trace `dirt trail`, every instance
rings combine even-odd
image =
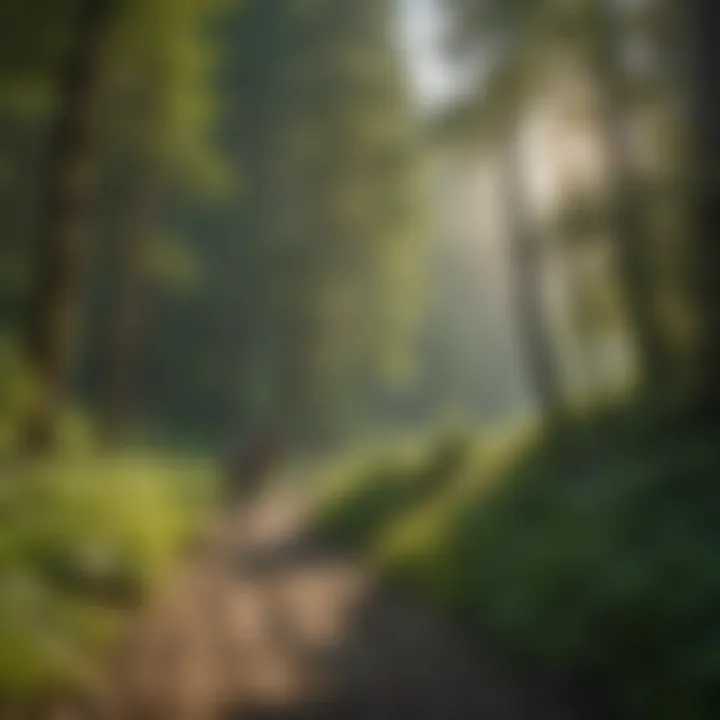
[[[327,550],[308,538],[300,503],[291,493],[275,491],[222,521],[201,550],[183,566],[164,592],[142,614],[114,672],[111,703],[114,718],[146,720],[371,719],[463,720],[473,718],[492,720],[558,720],[575,717],[560,710],[546,698],[542,699],[492,658],[481,658],[467,647],[463,638],[435,615],[380,586],[370,571],[356,560]]]

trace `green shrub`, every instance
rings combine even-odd
[[[667,423],[656,414],[609,408],[596,416],[577,417],[560,437],[544,432],[522,433],[499,446],[487,443],[467,480],[443,495],[426,495],[419,502],[404,501],[392,520],[383,506],[383,523],[363,522],[375,535],[362,546],[371,548],[385,572],[413,586],[461,619],[469,628],[491,633],[516,653],[541,666],[570,674],[578,669],[594,673],[630,717],[710,720],[720,715],[720,515],[720,452],[714,436]],[[372,474],[364,480],[371,486],[385,479]]]
[[[209,507],[211,486],[209,469],[144,457],[93,458],[86,456],[43,462],[24,461],[6,464],[0,484],[0,695],[9,704],[24,702],[55,688],[91,682],[98,658],[111,646],[128,612],[162,578]]]
[[[410,445],[398,451],[385,451],[373,457],[352,463],[339,473],[321,497],[316,514],[316,524],[320,530],[347,545],[358,548],[367,546],[391,523],[401,514],[432,496],[442,492],[454,483],[469,460],[473,447],[465,437],[450,434],[437,444],[427,445]]]

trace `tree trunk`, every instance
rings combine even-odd
[[[129,223],[121,250],[121,267],[120,288],[114,315],[111,321],[110,351],[107,369],[107,381],[100,414],[100,427],[101,441],[107,445],[113,445],[121,435],[127,419],[136,383],[139,350],[142,344],[147,318],[147,306],[149,302],[147,264],[149,246],[157,218],[162,182],[156,168],[148,168],[140,177],[135,196],[129,211]]]
[[[599,26],[594,29],[595,45],[592,54],[592,65],[600,97],[600,120],[606,155],[610,190],[612,232],[615,243],[615,253],[621,291],[625,304],[643,383],[650,387],[656,387],[667,378],[669,364],[666,338],[656,303],[656,289],[649,261],[652,254],[643,217],[643,204],[639,194],[639,178],[634,168],[633,149],[628,139],[623,108],[623,74],[616,45],[617,31],[610,0],[598,0]]]
[[[563,393],[561,375],[544,309],[542,286],[542,267],[539,243],[532,229],[527,202],[519,132],[516,127],[506,139],[503,150],[504,194],[507,240],[509,244],[514,306],[522,350],[532,391],[541,410],[550,421],[558,422],[563,413]]]
[[[46,207],[37,250],[36,271],[30,301],[28,324],[28,353],[38,384],[38,405],[27,430],[27,444],[32,451],[49,451],[56,442],[58,415],[68,383],[79,293],[87,247],[87,222],[91,203],[97,97],[100,89],[103,60],[118,0],[82,0],[79,5],[71,47],[59,79],[58,104],[49,150]]]
[[[693,193],[693,226],[696,285],[700,332],[699,363],[699,397],[704,410],[715,420],[720,418],[720,89],[720,6],[716,0],[686,0],[689,63],[691,76],[691,109],[694,132]]]

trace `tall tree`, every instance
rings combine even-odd
[[[552,2],[528,3],[521,0],[498,2],[491,0],[455,0],[455,43],[459,50],[481,55],[490,66],[481,76],[481,88],[465,105],[452,111],[454,118],[450,125],[485,143],[495,143],[500,147],[503,207],[516,325],[530,386],[536,402],[550,420],[560,421],[563,414],[563,383],[553,338],[550,332],[541,289],[544,283],[541,244],[529,204],[526,183],[527,170],[522,150],[521,136],[530,103],[546,85],[547,69],[540,61],[547,49],[547,38],[556,19]],[[477,53],[481,47],[486,53]]]
[[[152,303],[157,305],[160,281],[155,267],[161,250],[157,242],[166,219],[170,196],[199,197],[206,198],[219,192],[217,177],[220,165],[217,155],[217,131],[213,119],[217,87],[215,49],[218,42],[217,34],[212,32],[219,8],[218,0],[185,0],[181,3],[170,3],[165,0],[145,0],[130,4],[117,51],[116,104],[130,107],[119,130],[124,151],[119,161],[129,177],[129,194],[120,201],[125,203],[124,226],[119,239],[118,288],[109,322],[110,336],[100,414],[101,433],[105,442],[110,443],[118,439],[130,413],[133,396],[139,391],[139,373]]]
[[[139,359],[148,318],[147,304],[152,300],[149,288],[152,282],[148,272],[148,260],[152,250],[149,246],[152,241],[161,202],[162,180],[157,162],[148,159],[144,171],[135,184],[126,217],[127,224],[120,250],[121,256],[120,286],[111,320],[110,348],[105,373],[106,377],[99,418],[101,441],[112,446],[120,437],[132,405],[132,397],[137,390],[136,383]]]
[[[515,77],[537,76],[553,64],[579,76],[588,70],[599,99],[598,130],[603,139],[607,167],[610,215],[609,232],[614,241],[618,284],[623,295],[632,339],[637,350],[641,379],[657,385],[669,372],[669,355],[667,334],[658,311],[658,288],[652,267],[653,239],[648,234],[644,191],[634,155],[635,144],[631,141],[627,127],[632,116],[629,111],[629,85],[622,53],[627,39],[623,20],[630,11],[607,0],[587,0],[577,3],[567,3],[557,0],[530,2],[523,0],[455,0],[459,37],[467,43],[473,42],[502,56],[520,68]]]
[[[77,4],[70,28],[70,43],[58,79],[57,104],[49,150],[46,203],[36,259],[37,267],[30,299],[28,337],[28,352],[39,387],[39,403],[28,431],[28,442],[33,448],[45,450],[53,445],[57,429],[58,413],[67,386],[80,286],[87,248],[88,218],[91,206],[96,110],[106,52],[119,4],[119,0],[83,0]]]
[[[693,188],[694,216],[692,230],[694,237],[696,289],[700,319],[699,392],[701,403],[714,418],[720,416],[720,375],[717,370],[720,357],[720,244],[718,237],[720,225],[720,48],[717,41],[720,31],[720,6],[711,0],[687,0],[685,10],[688,30],[685,50],[689,54],[691,113],[694,133]]]
[[[629,138],[628,117],[628,80],[622,64],[620,50],[624,35],[617,8],[608,0],[593,0],[580,19],[587,35],[580,34],[579,38],[586,46],[592,75],[599,95],[599,125],[606,151],[611,214],[611,231],[614,241],[618,273],[635,345],[642,379],[655,389],[668,376],[669,364],[666,335],[657,308],[657,288],[650,261],[653,250],[644,220],[644,206],[633,142]]]
[[[503,192],[504,208],[516,321],[519,332],[520,344],[525,360],[531,388],[541,410],[549,421],[560,421],[563,409],[563,383],[552,335],[549,329],[543,302],[543,278],[542,247],[529,210],[525,182],[526,173],[523,163],[520,129],[516,127],[505,135],[502,147],[504,188]]]

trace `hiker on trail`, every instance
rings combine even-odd
[[[266,433],[255,437],[248,443],[238,449],[231,459],[227,480],[228,493],[230,502],[242,502],[262,490],[265,482],[272,471],[277,465],[281,455],[279,438],[271,433]]]

